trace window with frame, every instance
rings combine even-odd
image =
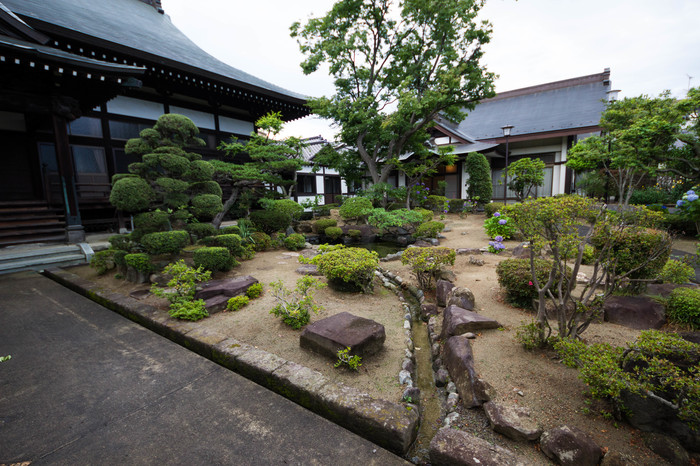
[[[297,194],[316,194],[316,175],[303,175],[301,174],[297,176]]]

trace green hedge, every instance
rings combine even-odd
[[[538,295],[532,279],[529,259],[518,259],[512,258],[503,260],[499,263],[496,269],[499,284],[505,289],[508,301],[517,306],[526,309],[533,309],[533,300],[538,299]],[[535,259],[535,268],[538,280],[541,286],[547,282],[551,268],[551,262],[543,259]],[[567,267],[567,273],[570,274],[571,270]],[[559,283],[555,280],[554,287]]]
[[[187,231],[177,230],[175,231],[157,232],[144,235],[141,239],[141,243],[149,254],[155,255],[164,254],[175,254],[180,252],[183,248],[189,244],[190,237]]]
[[[440,232],[445,228],[445,224],[441,222],[435,221],[431,221],[422,224],[418,226],[414,235],[416,237],[437,238],[439,232]]]
[[[263,210],[259,211],[255,211],[250,214],[250,219],[253,225],[256,229],[268,234],[286,230],[290,226],[291,222],[289,215],[280,211]]]
[[[217,271],[227,271],[238,264],[227,249],[223,247],[204,247],[194,251],[193,258],[195,268],[201,267],[212,272]]]

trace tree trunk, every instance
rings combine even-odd
[[[217,214],[214,218],[211,223],[218,231],[225,215],[235,203],[238,197],[241,188],[234,187],[230,196],[226,201],[223,206],[222,211]]]

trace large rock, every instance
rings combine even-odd
[[[229,298],[228,296],[221,294],[210,297],[205,302],[205,307],[207,311],[210,315],[219,312],[227,308]]]
[[[647,285],[646,295],[657,295],[662,297],[667,298],[675,288],[681,287],[686,288],[696,288],[699,286],[693,283],[681,284],[681,285],[669,283],[665,283],[661,284],[651,284]]]
[[[551,459],[560,465],[583,466],[596,466],[603,455],[603,451],[589,435],[575,427],[571,427],[565,425],[544,432],[540,438],[540,447],[543,453]]]
[[[540,436],[542,431],[534,420],[530,417],[530,413],[526,408],[519,406],[505,406],[492,401],[484,404],[483,408],[493,430],[515,441],[536,441]]]
[[[445,310],[443,316],[443,321],[441,339],[446,339],[452,336],[459,335],[469,332],[474,332],[482,330],[499,328],[501,325],[496,321],[478,314],[472,311],[453,305],[449,305]]]
[[[690,457],[688,453],[681,445],[678,441],[673,438],[657,433],[647,433],[649,432],[643,434],[643,438],[646,445],[655,453],[665,459],[670,463],[674,465],[690,465]]]
[[[217,295],[224,295],[228,297],[232,297],[244,294],[251,285],[258,283],[258,280],[251,276],[244,276],[227,279],[214,280],[204,283],[201,290],[197,291],[194,297],[195,300],[200,299],[207,300]]]
[[[604,305],[605,321],[625,326],[631,328],[643,330],[648,329],[658,329],[662,327],[666,321],[665,310],[663,305],[649,297],[643,296],[612,296],[607,298]]]
[[[439,430],[430,443],[430,463],[435,466],[460,466],[464,465],[485,466],[518,466],[526,463],[507,449],[491,444],[487,441],[465,432],[446,427]]]
[[[455,305],[464,309],[470,310],[474,310],[475,303],[475,299],[474,295],[472,291],[465,287],[454,287],[450,292],[447,299],[446,306]]]
[[[423,321],[427,321],[431,318],[430,317],[438,314],[438,309],[436,305],[428,303],[429,304],[422,304],[421,307],[421,317]]]
[[[490,400],[493,395],[493,388],[486,382],[480,379],[477,374],[474,365],[474,360],[470,340],[463,336],[454,336],[448,339],[443,349],[443,362],[452,380],[455,384],[463,404],[467,408],[477,407]]]
[[[450,281],[444,280],[438,280],[436,284],[436,300],[438,306],[446,306],[447,301],[449,292],[455,287]]]
[[[343,312],[307,325],[300,337],[300,346],[336,359],[338,350],[350,347],[350,353],[364,357],[371,355],[381,350],[386,337],[384,326],[372,320],[356,316],[347,312]]]

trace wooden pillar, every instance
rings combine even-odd
[[[52,122],[54,134],[58,171],[64,203],[66,218],[66,236],[69,243],[85,242],[85,236],[84,229],[81,222],[77,192],[75,184],[75,171],[67,133],[67,119],[55,113],[52,113]]]

